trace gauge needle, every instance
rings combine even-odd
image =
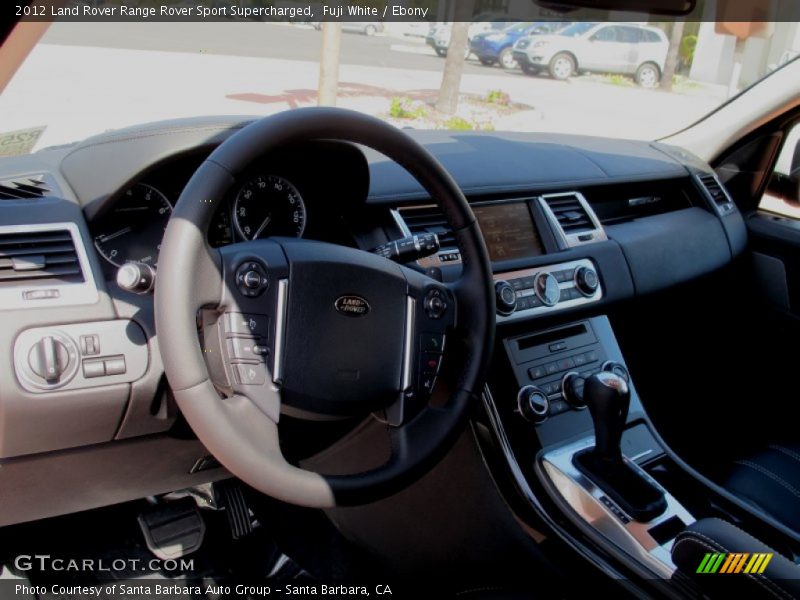
[[[257,230],[253,236],[253,239],[257,239],[259,236],[268,225],[271,221],[271,214],[266,217],[266,218],[261,225]]]
[[[114,233],[103,236],[97,239],[100,243],[104,243],[132,231],[132,227],[128,226]]]

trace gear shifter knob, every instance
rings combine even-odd
[[[595,448],[595,453],[599,458],[611,461],[622,461],[621,438],[624,430],[630,403],[630,390],[627,382],[617,374],[609,372],[600,372],[592,375],[585,380],[583,399],[587,406],[593,419],[596,437]]]

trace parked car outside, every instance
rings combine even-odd
[[[382,22],[342,22],[342,31],[349,32],[361,33],[368,36],[371,36],[384,31],[384,26]],[[321,22],[318,21],[313,23],[315,29],[320,30],[322,26]]]
[[[481,63],[487,66],[497,64],[506,69],[512,69],[519,66],[513,56],[513,45],[521,38],[526,36],[552,34],[565,27],[570,23],[556,22],[523,22],[509,26],[502,30],[479,33],[470,39],[470,48]]]
[[[616,73],[633,76],[638,84],[646,88],[656,88],[660,83],[669,48],[669,41],[664,31],[658,28],[625,23],[602,23],[580,22],[563,29],[555,35],[539,36],[526,36],[514,44],[513,57],[527,74],[538,74],[546,70],[554,79],[565,80],[580,72]]]
[[[426,43],[433,48],[440,57],[446,57],[452,31],[452,23],[439,23],[433,26],[426,37]],[[508,27],[511,23],[499,17],[492,17],[491,19],[486,15],[478,15],[475,19],[480,19],[471,23],[468,30],[468,39],[472,40],[475,36],[486,33],[492,33],[500,31]],[[464,56],[468,56],[471,52],[469,44]]]

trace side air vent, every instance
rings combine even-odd
[[[34,175],[5,180],[0,180],[0,200],[22,200],[42,198],[48,195],[52,192],[51,186],[45,179],[44,175]]]
[[[554,228],[556,236],[560,238],[564,247],[572,247],[588,243],[606,240],[606,235],[596,215],[582,194],[575,192],[545,195],[540,197],[541,206]]]
[[[50,280],[67,283],[79,283],[85,281],[71,234],[68,230],[49,231],[0,234],[0,285],[12,283],[17,284],[34,280]]]
[[[715,207],[721,215],[729,214],[735,210],[735,205],[721,183],[715,175],[710,173],[705,173],[696,176],[697,180],[704,191]]]
[[[98,297],[85,249],[82,243],[79,231],[73,222],[41,225],[0,226],[0,310],[7,308],[84,304],[96,302]]]
[[[456,249],[457,245],[452,231],[447,223],[443,214],[439,207],[434,205],[399,208],[399,214],[411,235],[423,233],[432,233],[437,234],[442,249]]]

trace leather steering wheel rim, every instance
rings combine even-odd
[[[481,390],[493,351],[495,320],[493,279],[488,253],[473,214],[461,190],[444,168],[427,150],[402,131],[375,118],[352,111],[330,108],[309,108],[285,112],[253,122],[223,142],[197,169],[176,203],[162,243],[155,297],[155,316],[158,341],[167,378],[182,413],[202,443],[230,472],[264,493],[290,503],[319,508],[367,503],[397,492],[424,474],[445,452],[461,432],[471,406]],[[442,210],[455,235],[462,257],[462,276],[446,289],[456,302],[455,335],[464,349],[459,379],[447,403],[442,407],[425,406],[406,423],[391,429],[393,453],[390,462],[369,472],[342,476],[324,476],[292,466],[284,458],[279,445],[277,425],[281,409],[280,388],[257,402],[237,392],[224,398],[212,382],[207,364],[209,348],[200,347],[196,317],[198,310],[219,308],[231,294],[223,249],[212,249],[207,242],[207,230],[215,211],[237,179],[257,158],[288,144],[325,139],[361,144],[382,153],[412,174]]]

